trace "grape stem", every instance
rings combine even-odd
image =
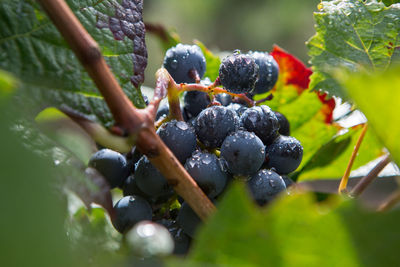
[[[216,83],[214,83],[208,86],[200,84],[192,83],[194,84],[187,84],[183,83],[179,85],[177,85],[177,90],[180,91],[200,91],[215,95],[216,94],[225,93],[231,95],[231,96],[239,98],[245,101],[249,107],[250,107],[254,106],[256,102],[248,97],[244,93],[242,94],[236,94],[228,91],[220,87],[216,87]]]
[[[124,93],[105,61],[97,44],[84,28],[68,6],[64,0],[39,0],[39,2],[78,58],[96,85],[103,97],[115,119],[118,126],[125,130],[128,133],[131,140],[136,140],[136,145],[139,150],[148,157],[151,162],[164,176],[177,193],[182,196],[197,214],[203,220],[210,216],[215,210],[215,206],[213,204],[202,191],[172,153],[166,146],[155,132],[154,125],[154,117],[160,101],[171,83],[166,79],[166,75],[164,71],[157,72],[159,78],[157,82],[159,93],[152,101],[147,109],[143,110],[136,109]]]
[[[398,203],[400,202],[400,189],[398,189],[390,195],[378,208],[378,211],[382,212],[387,211],[393,207]]]
[[[389,155],[385,155],[383,159],[364,177],[354,186],[350,193],[350,196],[355,197],[359,196],[360,194],[364,192],[364,191],[373,180],[378,177],[379,173],[391,162],[390,156]]]
[[[168,32],[163,25],[159,24],[155,24],[147,22],[146,21],[145,26],[146,32],[149,32],[154,34],[160,38],[162,40],[166,42],[169,40],[168,33]]]
[[[157,80],[163,79],[168,84],[167,88],[167,92],[169,107],[169,119],[175,119],[180,121],[184,120],[181,112],[179,96],[182,92],[187,91],[198,91],[205,92],[211,95],[215,95],[221,93],[226,93],[230,95],[244,100],[248,105],[250,107],[254,106],[257,103],[251,99],[244,94],[235,94],[228,91],[222,88],[216,86],[220,86],[219,77],[212,84],[208,86],[199,83],[198,79],[196,79],[196,83],[185,83],[177,84],[171,76],[166,69],[162,68],[157,71],[156,76]],[[155,91],[158,95],[164,95],[160,93],[159,94],[159,90],[156,86]],[[198,77],[198,74],[195,75]]]
[[[363,126],[362,131],[360,135],[354,148],[348,164],[344,174],[342,178],[338,189],[338,193],[341,194],[345,192],[346,192],[347,185],[351,170],[355,159],[364,137],[368,128],[368,124],[366,122]]]
[[[274,95],[272,93],[270,94],[266,97],[262,99],[256,101],[255,104],[256,105],[260,105],[265,102],[267,101],[271,101],[273,99]]]

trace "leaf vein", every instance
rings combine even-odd
[[[14,40],[19,38],[26,37],[30,36],[31,34],[36,32],[52,24],[49,21],[48,23],[38,26],[40,27],[34,28],[30,31],[23,33],[18,33],[4,38],[0,39],[0,46],[3,43],[8,42],[6,41]]]

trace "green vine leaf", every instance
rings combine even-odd
[[[95,5],[96,6],[103,5],[108,9],[114,10],[114,15],[107,14],[105,9],[96,9],[96,13],[97,21],[96,26],[100,29],[107,29],[111,31],[115,40],[122,41],[128,38],[132,43],[132,52],[128,53],[131,56],[134,63],[133,70],[133,76],[129,79],[136,88],[140,87],[144,80],[144,72],[147,65],[147,58],[148,56],[145,41],[145,25],[143,21],[143,0],[126,0],[119,3],[115,1],[112,2],[108,1],[104,1]],[[85,8],[79,10],[85,10]]]
[[[2,167],[1,196],[2,200],[0,205],[2,212],[2,236],[0,240],[0,245],[2,252],[2,265],[13,266],[52,266],[55,262],[60,261],[58,266],[79,266],[79,262],[70,251],[70,247],[65,230],[65,210],[62,195],[59,191],[54,192],[56,189],[55,182],[59,176],[51,162],[34,152],[21,143],[21,137],[11,130],[20,114],[16,112],[10,112],[15,104],[12,98],[0,98],[0,123],[2,128],[0,135],[2,152],[0,156]],[[0,92],[3,88],[4,76],[0,73]],[[21,248],[24,252],[24,257],[19,257]],[[18,207],[24,207],[22,212]],[[6,200],[13,199],[12,203]],[[29,217],[29,223],[26,222]]]
[[[346,95],[342,88],[332,75],[336,68],[344,68],[351,71],[363,69],[372,72],[388,68],[394,61],[398,61],[400,54],[400,40],[399,36],[400,28],[400,5],[392,5],[387,7],[381,2],[374,0],[360,1],[362,0],[337,0],[333,1],[323,1],[318,6],[318,11],[313,14],[316,22],[316,34],[307,43],[309,51],[308,53],[311,58],[312,69],[314,73],[311,77],[310,88],[314,90],[321,90],[326,91],[331,95],[337,96],[347,99]]]
[[[398,99],[400,99],[400,80],[399,76],[400,68],[397,66],[383,73],[372,75],[368,73],[360,73],[356,74],[350,73],[338,73],[336,77],[347,91],[350,96],[368,119],[371,129],[376,135],[381,143],[388,149],[394,161],[400,165],[400,143],[398,137],[400,134],[400,117],[398,114]],[[369,88],[370,92],[367,94],[364,88]]]
[[[398,3],[400,2],[399,0],[383,0],[382,2],[387,6],[389,6],[393,4]]]
[[[235,183],[218,206],[218,212],[199,231],[197,241],[192,249],[187,261],[206,264],[220,264],[228,266],[264,266],[267,262],[269,266],[319,266],[323,265],[334,266],[338,264],[344,266],[390,266],[397,262],[396,256],[396,249],[400,243],[400,234],[398,230],[397,222],[400,217],[400,211],[382,214],[373,213],[363,210],[353,201],[345,201],[335,198],[327,204],[315,204],[313,195],[293,192],[288,196],[282,197],[271,203],[267,209],[257,209],[251,202],[248,196],[247,189]]]
[[[301,166],[292,177],[293,178],[298,181],[325,179],[337,179],[343,175],[362,129],[361,125],[359,125],[348,129],[346,133],[336,135],[328,142],[321,147],[311,158],[311,159]],[[368,131],[365,136],[353,165],[353,170],[354,170],[377,158],[383,154],[383,148],[381,144],[374,134],[370,131]]]
[[[26,108],[30,114],[35,114],[45,107],[66,105],[85,114],[109,127],[114,123],[112,116],[96,87],[75,56],[36,1],[23,0],[19,1],[0,1],[0,27],[5,30],[0,31],[0,67],[10,72],[21,80],[22,93],[25,97],[20,98],[20,106]],[[111,16],[115,15],[114,1],[110,0],[100,1],[86,1],[68,0],[68,4],[85,27],[98,43],[106,60],[124,91],[137,107],[144,107],[144,102],[139,88],[134,88],[131,82],[134,68],[133,59],[133,47],[131,39],[121,37],[117,42],[112,32],[108,29],[101,29],[96,26],[100,14]]]
[[[14,93],[15,93],[15,89],[17,85],[17,82],[15,78],[7,72],[4,71],[0,69],[0,101],[3,101],[1,100],[6,99]]]

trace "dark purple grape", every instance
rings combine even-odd
[[[169,105],[166,103],[162,103],[164,104],[161,104],[156,114],[155,122],[162,118],[164,118],[169,115]],[[187,114],[187,113],[183,107],[181,105],[181,110],[182,116],[184,120],[184,121],[188,121],[190,117]]]
[[[247,106],[244,105],[239,103],[230,103],[227,107],[235,111],[239,117],[247,110]]]
[[[278,131],[279,129],[279,123],[277,118],[274,113],[269,107],[265,105],[256,106],[249,108],[244,112],[240,118],[240,126],[244,128],[249,132],[253,132],[263,141],[265,145],[271,144],[279,135]]]
[[[197,136],[200,141],[208,148],[215,148],[220,147],[222,143],[228,134],[237,130],[239,122],[237,114],[233,110],[223,106],[212,106],[202,111],[198,116],[194,124]]]
[[[230,173],[243,176],[250,175],[258,171],[262,165],[265,159],[265,147],[261,139],[257,137],[254,133],[242,130],[239,130],[227,136],[221,147],[221,157],[225,159],[227,163],[227,167]]]
[[[281,175],[281,176],[285,183],[286,187],[287,188],[288,188],[294,184],[296,183],[288,176],[286,175]]]
[[[215,95],[215,99],[224,106],[227,106],[232,103],[232,99],[231,95],[230,95],[226,93],[222,93]]]
[[[123,194],[125,196],[135,195],[143,197],[143,198],[148,199],[149,197],[148,195],[141,191],[139,187],[137,185],[134,175],[131,175],[125,180],[122,186]]]
[[[156,198],[171,194],[171,188],[168,184],[166,179],[150,162],[146,156],[143,156],[139,161],[136,166],[135,173],[135,180],[137,185],[142,192],[148,195],[153,198]]]
[[[186,234],[184,232],[177,222],[169,220],[163,219],[159,221],[156,222],[163,225],[168,229],[172,236],[174,240],[175,247],[173,253],[177,255],[185,255],[187,254],[190,247],[191,242],[191,238]]]
[[[289,122],[285,116],[282,113],[275,111],[274,112],[278,120],[280,127],[279,129],[279,133],[282,135],[289,136],[290,134],[290,126]]]
[[[197,151],[185,162],[185,168],[188,172],[193,178],[199,186],[208,197],[213,198],[217,196],[222,192],[226,185],[228,179],[228,175],[226,171],[221,167],[223,167],[218,159],[215,154],[208,153],[208,152]]]
[[[266,52],[253,52],[248,55],[253,57],[255,61],[259,68],[259,74],[258,79],[255,85],[254,94],[262,94],[267,92],[271,90],[274,86],[277,81],[279,72],[279,67],[277,63],[273,57]]]
[[[162,117],[164,117],[168,116],[169,112],[169,105],[166,103],[162,103],[159,107],[157,111],[155,120],[157,121],[158,120]]]
[[[253,175],[247,183],[249,189],[254,200],[261,206],[267,204],[271,200],[278,194],[286,189],[285,183],[280,175],[273,171],[264,169],[262,169]]]
[[[133,174],[135,170],[135,166],[136,164],[140,159],[143,155],[135,146],[131,149],[131,151],[127,153],[125,157],[126,159],[127,164],[129,171],[130,174]]]
[[[196,231],[198,227],[201,223],[202,221],[192,209],[185,201],[181,206],[180,210],[177,217],[177,221],[178,223],[186,234],[192,238],[195,236]]]
[[[144,199],[138,196],[125,196],[116,203],[114,207],[115,213],[115,217],[112,222],[116,230],[122,233],[126,232],[138,222],[144,220],[152,220],[152,210],[150,204]]]
[[[205,72],[206,68],[206,61],[204,56],[199,46],[195,45],[179,44],[167,50],[164,60],[163,66],[166,68],[176,83],[194,83],[195,79],[191,73],[194,69],[198,74],[200,79],[202,78]]]
[[[163,141],[174,154],[181,163],[185,162],[187,158],[189,158],[196,148],[197,144],[196,134],[194,128],[185,122],[181,121],[172,120],[172,121],[162,124],[157,131],[157,133]]]
[[[245,54],[235,53],[229,56],[222,60],[219,70],[219,75],[220,81],[223,86],[227,91],[238,94],[252,92],[258,77],[258,67],[254,60],[251,56]]]
[[[197,91],[188,91],[183,94],[183,98],[184,102],[183,108],[190,119],[191,118],[196,117],[199,113],[210,105],[211,103],[209,95],[205,92]]]
[[[123,182],[130,174],[128,165],[124,156],[118,152],[108,149],[101,149],[92,155],[89,161],[88,166],[93,168],[100,172],[109,184],[111,188],[119,187]]]
[[[271,145],[267,146],[266,151],[266,160],[268,168],[275,168],[278,173],[283,174],[287,174],[297,169],[301,162],[303,154],[303,148],[299,141],[295,138],[290,136],[286,136],[280,135]]]

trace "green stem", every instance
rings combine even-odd
[[[354,148],[348,164],[344,174],[342,178],[338,189],[338,193],[340,194],[346,191],[348,181],[352,167],[364,137],[368,128],[368,124],[366,122],[363,127],[362,131],[358,139],[355,147]]]

